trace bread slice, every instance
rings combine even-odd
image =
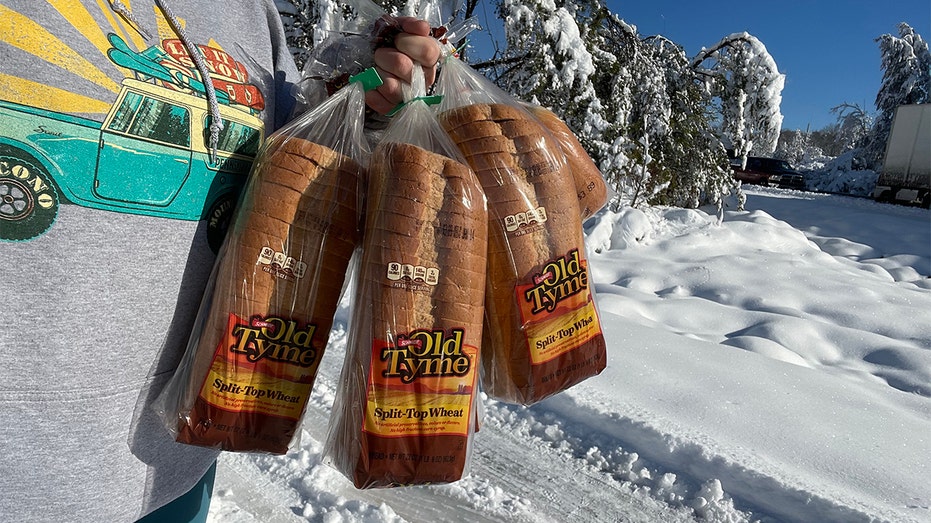
[[[608,192],[604,177],[576,136],[562,120],[553,112],[541,106],[527,105],[532,114],[542,122],[552,134],[565,154],[574,182],[578,198],[581,215],[583,221],[591,216],[606,205]]]

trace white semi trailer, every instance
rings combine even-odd
[[[896,111],[887,145],[885,159],[873,195],[874,200],[921,206],[927,208],[931,202],[931,104],[900,105]]]

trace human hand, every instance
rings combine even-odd
[[[439,43],[432,37],[430,25],[425,21],[410,17],[398,17],[395,24],[401,31],[393,36],[394,47],[379,47],[374,53],[375,68],[384,82],[381,86],[366,93],[366,104],[380,114],[387,114],[399,103],[404,100],[401,88],[402,83],[411,83],[415,63],[422,65],[427,87],[432,85],[436,75],[436,66],[440,56]]]

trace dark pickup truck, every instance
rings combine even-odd
[[[772,158],[747,156],[746,165],[741,165],[739,158],[731,159],[731,166],[735,178],[745,183],[766,186],[771,186],[794,189],[805,189],[805,182],[803,174],[793,168],[787,161]]]

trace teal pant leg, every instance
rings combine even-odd
[[[214,463],[199,482],[188,492],[175,500],[142,518],[136,523],[206,523],[216,472],[216,463]]]

